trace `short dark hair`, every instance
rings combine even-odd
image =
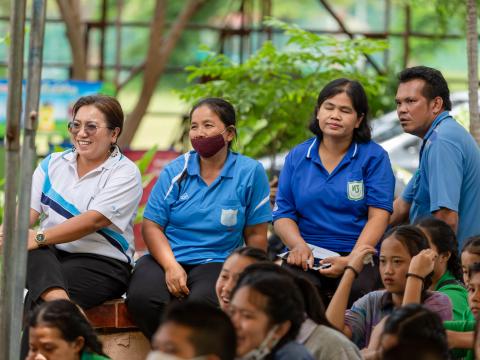
[[[411,257],[417,255],[421,250],[429,248],[428,241],[425,234],[419,229],[415,226],[411,225],[401,225],[391,229],[384,235],[384,239],[392,236],[403,244],[409,253]]]
[[[40,305],[34,310],[29,319],[29,327],[34,328],[38,326],[44,326],[58,329],[61,335],[64,340],[71,343],[79,337],[83,337],[85,341],[82,351],[87,351],[106,356],[103,352],[101,343],[91,325],[76,305],[70,301],[61,299],[45,302]]]
[[[289,277],[294,281],[301,293],[305,308],[305,312],[309,318],[319,325],[332,326],[325,316],[325,307],[317,288],[307,277],[297,273],[287,267],[280,266],[270,261],[264,261],[252,264],[245,268],[244,273],[254,276],[260,272],[266,274],[269,272]]]
[[[430,101],[437,97],[441,97],[443,101],[443,106],[445,110],[450,111],[452,107],[448,85],[445,79],[440,71],[436,69],[424,66],[417,66],[404,69],[399,73],[398,78],[400,83],[404,83],[412,80],[419,79],[424,80],[425,84],[422,91],[423,96]]]
[[[447,360],[452,359],[450,355],[446,356],[443,351],[443,349],[439,349],[436,344],[433,344],[429,342],[417,340],[413,340],[409,342],[397,345],[389,349],[384,351],[382,355],[382,360],[426,360],[424,359],[433,360]]]
[[[202,106],[206,106],[217,115],[226,127],[236,125],[236,114],[233,105],[229,102],[221,98],[209,97],[200,100],[194,104],[189,114],[190,121],[194,111],[198,108]]]
[[[395,310],[387,319],[383,330],[383,334],[391,334],[397,336],[398,340],[398,344],[396,348],[408,348],[418,350],[414,345],[422,344],[431,345],[432,349],[437,349],[439,353],[443,355],[442,359],[449,359],[449,352],[446,333],[442,321],[438,315],[420,304],[408,304]]]
[[[195,301],[187,301],[183,302],[175,303],[168,307],[163,317],[162,324],[169,323],[173,323],[184,326],[192,330],[190,340],[196,352],[195,356],[211,354],[217,355],[222,360],[234,360],[236,351],[236,336],[234,327],[230,319],[224,312],[219,309],[207,304]]]
[[[429,248],[428,240],[425,235],[420,229],[413,225],[402,225],[391,229],[384,235],[384,239],[391,237],[393,237],[397,240],[402,243],[407,250],[410,256],[412,257],[418,254],[422,250]],[[432,283],[433,272],[425,278],[423,290],[422,295],[422,300],[427,296],[426,291]]]
[[[447,268],[457,280],[462,280],[462,270],[458,250],[458,244],[455,233],[449,225],[443,221],[432,216],[429,217],[423,218],[415,223],[422,231],[425,231],[430,238],[432,242],[436,247],[439,254],[450,252],[450,257],[447,263]]]
[[[263,311],[268,317],[270,325],[277,325],[289,321],[291,326],[288,331],[279,341],[272,351],[273,353],[286,343],[295,339],[305,318],[305,304],[301,293],[293,278],[287,276],[279,271],[262,271],[261,267],[265,265],[261,263],[257,263],[248,266],[241,274],[237,283],[232,292],[231,298],[233,299],[236,293],[241,287],[247,287],[266,298],[266,300]],[[278,265],[269,263],[265,266],[276,266],[276,270],[280,269]]]
[[[212,97],[208,97],[200,100],[194,104],[189,114],[189,118],[191,122],[193,112],[198,108],[202,106],[206,106],[217,115],[227,128],[232,126],[236,138],[237,134],[236,127],[236,114],[235,109],[231,103],[221,98]],[[231,142],[227,145],[230,149]]]
[[[113,97],[101,94],[97,94],[93,95],[84,96],[78,99],[73,106],[72,111],[73,119],[75,117],[79,109],[84,106],[91,105],[95,106],[97,109],[105,115],[106,120],[108,128],[112,129],[112,130],[118,127],[120,130],[118,137],[122,133],[124,121],[124,114],[121,106],[117,99]]]
[[[257,262],[264,262],[269,261],[268,257],[266,252],[261,249],[252,247],[250,246],[243,246],[245,247],[236,248],[227,258],[227,259],[234,255],[238,255],[247,257],[251,258]]]
[[[320,92],[317,99],[317,103],[309,125],[309,130],[320,139],[324,136],[319,126],[317,115],[322,104],[328,99],[341,93],[346,93],[349,98],[358,117],[364,116],[358,128],[355,128],[353,132],[353,141],[360,142],[368,142],[371,138],[371,131],[368,120],[368,112],[369,112],[367,96],[363,87],[358,81],[345,78],[339,78],[328,83]]]
[[[477,262],[472,264],[468,267],[468,274],[469,278],[470,278],[478,273],[480,273],[480,263]]]
[[[478,255],[480,256],[480,235],[475,235],[477,236],[468,237],[463,245],[461,252],[469,252],[473,254]]]

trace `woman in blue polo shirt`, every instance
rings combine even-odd
[[[367,95],[359,82],[347,79],[336,79],[325,86],[319,94],[313,118],[309,128],[316,136],[293,148],[286,158],[279,182],[279,186],[273,213],[275,231],[290,250],[287,263],[293,266],[307,271],[308,276],[320,289],[324,300],[328,300],[338,284],[338,277],[342,275],[352,249],[365,244],[376,246],[387,226],[392,207],[394,191],[394,177],[388,156],[385,150],[371,140],[371,134],[367,119],[368,111]],[[372,290],[379,280],[378,273],[374,268],[366,266],[352,290],[353,296],[352,300]],[[331,264],[330,268],[317,271],[311,270],[313,258],[309,244],[319,246],[339,253],[343,256],[326,259],[322,262]]]
[[[225,259],[236,248],[244,244],[266,250],[267,244],[267,228],[271,218],[268,181],[264,169],[259,162],[231,151],[230,145],[236,134],[235,110],[231,104],[220,98],[207,98],[197,103],[190,112],[190,139],[194,149],[176,159],[164,169],[151,193],[144,213],[143,236],[150,253],[142,257],[136,264],[127,296],[128,307],[136,323],[149,339],[156,330],[165,305],[173,298],[185,298],[203,301],[218,306],[215,290],[215,284]]]

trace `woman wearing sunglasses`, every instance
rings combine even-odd
[[[40,220],[38,230],[30,230],[28,240],[27,296],[25,302],[26,312],[30,311],[43,302],[58,299],[70,299],[83,308],[89,308],[122,295],[126,290],[133,263],[133,222],[142,193],[141,177],[137,166],[122,154],[116,144],[122,130],[124,114],[117,99],[102,95],[81,97],[73,106],[73,119],[68,126],[73,145],[72,149],[47,156],[36,169],[33,176],[30,221],[32,227]]]

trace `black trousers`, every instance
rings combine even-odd
[[[152,338],[160,323],[165,308],[171,301],[180,301],[171,295],[166,285],[164,270],[151,255],[147,254],[137,261],[127,293],[127,305],[129,312],[136,324],[148,339]],[[206,263],[208,264],[192,265],[181,264],[187,274],[187,283],[190,293],[186,300],[193,300],[205,302],[214,306],[218,306],[218,301],[216,296],[215,287],[216,282],[222,267],[223,263]]]
[[[373,267],[369,264],[365,265],[358,277],[354,282],[350,294],[348,304],[349,309],[353,303],[353,302],[369,292],[379,289],[383,287],[378,265],[378,256],[373,257],[375,265]],[[281,265],[288,268],[298,275],[306,278],[312,282],[316,287],[324,303],[325,307],[327,307],[336,290],[341,279],[341,276],[337,278],[330,278],[322,275],[316,270],[309,270],[305,271],[300,267],[291,265],[285,262]],[[341,254],[341,256],[347,255],[349,253]]]
[[[25,299],[24,310],[25,320],[30,315],[34,308],[43,302],[40,297],[47,289],[60,288],[65,290],[72,301],[86,309],[99,305],[108,300],[114,299],[123,295],[127,288],[132,268],[129,264],[105,256],[83,253],[68,253],[52,246],[29,251],[28,256],[26,285],[28,292]],[[21,359],[25,358],[28,351],[28,331],[24,331],[22,342],[22,350]],[[25,330],[29,329],[25,322]]]

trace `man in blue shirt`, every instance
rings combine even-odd
[[[400,122],[405,132],[415,135],[423,139],[420,155],[419,168],[407,186],[401,197],[395,201],[393,214],[391,218],[391,226],[409,220],[414,222],[421,217],[432,215],[446,222],[456,231],[460,247],[466,238],[480,234],[480,224],[478,217],[480,210],[480,154],[478,146],[472,136],[447,113],[451,110],[448,85],[442,74],[438,70],[422,66],[404,69],[399,75],[400,83],[396,94],[397,111]]]

